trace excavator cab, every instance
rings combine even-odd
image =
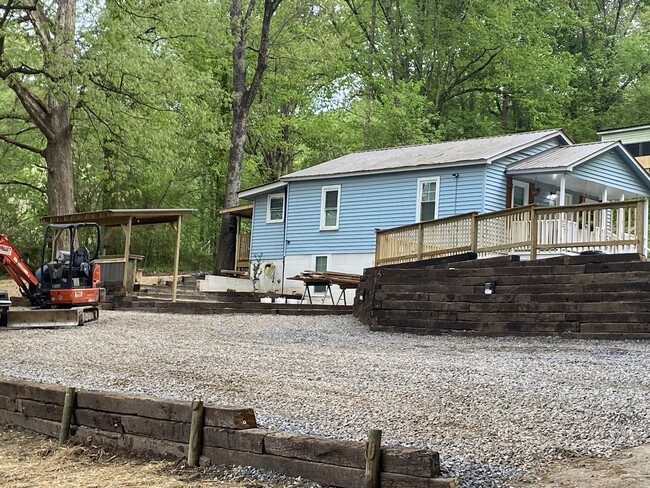
[[[38,287],[43,305],[59,307],[66,307],[99,302],[99,294],[100,268],[94,261],[98,255],[100,244],[100,230],[98,225],[94,223],[73,223],[69,224],[51,224],[46,227],[41,255],[41,263],[35,274],[39,284]]]
[[[13,244],[6,235],[0,233],[0,265],[4,265],[7,271],[19,287],[22,295],[28,298],[31,309],[25,310],[10,310],[11,300],[6,292],[0,292],[0,328],[47,327],[60,327],[80,325],[98,319],[100,294],[100,266],[94,262],[98,254],[100,246],[100,229],[96,223],[71,223],[69,224],[52,224],[47,226],[42,247],[40,265],[35,271],[27,264]]]

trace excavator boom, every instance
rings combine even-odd
[[[19,287],[23,295],[31,298],[34,292],[32,290],[38,288],[39,282],[30,266],[24,260],[16,248],[5,234],[0,234],[0,263],[4,265],[8,273]]]

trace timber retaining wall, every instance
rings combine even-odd
[[[357,488],[363,485],[365,470],[365,443],[330,439],[279,432],[258,428],[253,409],[235,408],[206,405],[203,409],[203,426],[201,436],[201,464],[232,464],[252,466],[343,488]],[[76,390],[70,435],[72,442],[97,445],[101,444],[130,451],[172,459],[181,459],[187,456],[192,424],[192,403],[85,390]],[[58,437],[61,429],[66,388],[61,386],[18,381],[0,378],[0,420],[47,436]],[[439,455],[435,451],[403,447],[383,447],[380,452],[381,488],[453,488],[458,485],[457,479],[440,477]]]
[[[650,263],[638,254],[590,254],[525,261],[520,261],[518,256],[505,256],[487,259],[476,259],[476,254],[469,253],[452,257],[366,269],[355,300],[354,314],[373,330],[425,334],[455,333],[469,335],[556,335],[570,337],[623,339],[650,338]],[[487,282],[493,283],[493,293],[485,294]]]

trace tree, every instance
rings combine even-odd
[[[240,189],[249,115],[251,107],[262,81],[268,62],[271,21],[282,0],[265,0],[259,37],[259,43],[255,51],[257,60],[250,84],[247,82],[248,66],[246,55],[256,4],[255,0],[250,0],[244,13],[241,0],[231,0],[230,9],[230,26],[233,44],[232,57],[232,65],[233,71],[231,143],[225,189],[225,207],[237,206],[238,200],[237,194]],[[216,265],[214,273],[218,274],[221,269],[233,269],[235,262],[236,236],[236,216],[226,212],[222,217],[217,253]]]
[[[48,208],[51,214],[74,213],[74,177],[72,153],[72,126],[70,116],[71,104],[74,99],[74,53],[76,10],[76,0],[60,0],[49,5],[39,0],[30,0],[23,2],[8,0],[0,10],[0,77],[13,92],[23,110],[13,110],[9,113],[0,114],[0,121],[11,121],[22,117],[34,125],[43,137],[37,145],[28,144],[16,137],[5,135],[0,136],[3,141],[43,157],[46,163]],[[38,58],[32,48],[36,46],[40,53]]]

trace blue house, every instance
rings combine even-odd
[[[282,277],[284,291],[302,290],[302,283],[285,279],[307,269],[358,273],[374,265],[375,229],[383,229],[470,212],[484,213],[534,203],[544,206],[650,197],[650,176],[618,141],[575,145],[561,129],[532,132],[367,151],[350,154],[282,177],[279,181],[241,191],[238,196],[253,203],[250,256],[261,255],[263,263],[274,263],[278,279]]]

